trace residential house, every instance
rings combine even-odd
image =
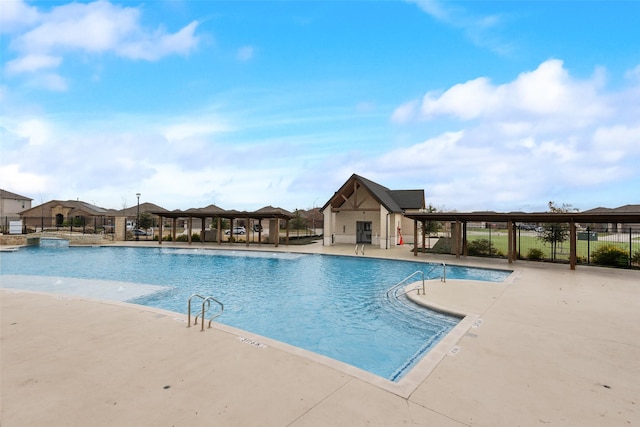
[[[56,227],[86,227],[101,228],[108,224],[110,220],[107,210],[89,203],[77,200],[64,201],[56,200],[52,200],[27,210],[20,213],[20,216],[24,222],[25,226],[36,229],[42,229]]]
[[[6,218],[18,220],[19,218],[19,213],[23,211],[31,208],[31,204],[33,199],[23,196],[1,189],[0,190],[0,217],[4,222]]]
[[[607,224],[580,224],[584,227],[589,226],[591,230],[599,231],[618,232],[628,232],[630,228],[635,231],[640,231],[640,224],[636,223],[609,223]],[[599,207],[582,212],[582,213],[595,214],[603,214],[601,213],[609,214],[624,213],[622,214],[631,213],[640,213],[640,205],[635,205],[630,204],[614,208]]]

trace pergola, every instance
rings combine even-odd
[[[261,242],[262,238],[262,220],[275,220],[276,230],[277,235],[274,240],[275,246],[278,247],[279,243],[279,232],[280,220],[285,220],[286,238],[286,244],[289,244],[289,237],[288,222],[294,217],[291,213],[283,209],[267,206],[253,212],[232,210],[225,210],[215,205],[210,205],[204,208],[192,208],[185,211],[180,210],[157,212],[150,212],[160,217],[159,236],[158,243],[162,245],[163,226],[164,218],[168,218],[172,220],[172,241],[176,241],[176,230],[177,220],[181,218],[185,218],[187,222],[188,238],[188,243],[192,244],[193,218],[201,219],[201,242],[205,243],[205,225],[206,219],[210,218],[217,223],[215,240],[218,244],[222,244],[222,219],[227,219],[231,222],[230,233],[230,237],[233,237],[233,224],[236,219],[245,219],[247,225],[251,219],[257,220],[259,225],[258,230],[258,241]],[[247,237],[245,245],[249,246],[249,240]]]
[[[531,223],[568,223],[570,227],[570,250],[569,255],[570,269],[575,270],[577,262],[577,224],[607,223],[640,224],[640,213],[631,212],[619,213],[581,213],[577,212],[569,213],[535,213],[513,212],[508,213],[484,212],[461,213],[457,212],[434,212],[432,213],[405,213],[406,217],[414,220],[414,257],[418,254],[417,236],[418,222],[422,222],[423,228],[428,221],[443,221],[452,223],[452,233],[453,247],[457,258],[467,255],[467,222],[502,222],[507,224],[508,236],[508,244],[507,259],[510,264],[517,260],[516,222]],[[423,232],[423,248],[425,245],[425,237]]]

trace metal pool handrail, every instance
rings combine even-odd
[[[188,329],[191,325],[191,300],[195,297],[202,299],[202,307],[200,313],[196,314],[195,318],[194,325],[197,325],[199,315],[201,318],[201,331],[204,331],[204,321],[205,313],[209,310],[212,301],[216,303],[220,306],[220,311],[215,313],[209,320],[208,328],[211,328],[211,324],[213,320],[222,314],[224,310],[224,305],[219,301],[213,297],[209,296],[205,297],[198,294],[193,294],[188,301]]]
[[[427,276],[433,271],[437,268],[442,267],[442,276],[439,277],[442,282],[446,282],[446,265],[443,261],[442,263],[433,266],[426,274],[422,271],[419,270],[411,274],[390,288],[387,292],[387,297],[389,297],[390,293],[398,287],[413,277],[419,274],[422,275],[422,295],[426,295],[425,280],[432,280]],[[420,289],[418,286],[416,289],[419,296],[420,294]]]
[[[443,262],[439,263],[441,264],[435,265],[427,272],[426,277],[427,275],[427,280],[429,280],[428,275],[437,268],[442,267],[442,276],[440,276],[441,283],[442,282],[446,282],[446,264]],[[422,294],[422,295],[426,295],[426,292],[424,280],[423,279]],[[419,290],[418,293],[419,295]]]
[[[422,277],[422,283],[423,289],[424,291],[425,281],[425,275],[423,271],[418,270],[403,279],[399,282],[392,286],[387,292],[387,298],[390,298],[390,295],[399,287],[413,277],[417,275],[421,275]],[[420,288],[415,288],[418,289]]]

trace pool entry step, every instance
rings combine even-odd
[[[201,331],[204,331],[205,316],[207,312],[211,311],[211,303],[214,302],[219,309],[210,316],[208,324],[208,328],[211,328],[211,324],[213,320],[222,314],[224,310],[224,305],[219,301],[213,297],[209,296],[205,297],[198,294],[193,294],[188,300],[188,317],[187,328],[191,327],[191,315],[192,299],[197,298],[202,301],[201,310],[195,314],[194,325],[198,325],[198,317],[201,321]]]

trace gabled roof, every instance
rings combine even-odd
[[[260,214],[272,215],[288,217],[292,217],[293,215],[292,213],[282,208],[278,207],[273,207],[269,205],[259,209],[258,210],[254,212]]]
[[[425,205],[424,190],[391,190],[390,193],[395,202],[399,205],[402,210],[411,209],[424,209]]]
[[[583,213],[640,213],[640,205],[635,204],[629,204],[614,208],[599,207],[592,209],[584,211]]]
[[[0,190],[0,199],[26,200],[31,201],[33,200],[33,199],[23,196],[1,189]]]
[[[98,206],[85,202],[77,200],[70,200],[66,201],[56,200],[53,200],[24,211],[19,214],[23,215],[32,211],[40,211],[43,207],[48,205],[52,207],[56,206],[60,206],[72,210],[69,212],[74,213],[77,211],[83,212],[93,216],[107,216],[108,210]]]
[[[241,218],[259,219],[272,218],[279,218],[290,219],[294,216],[288,211],[279,207],[266,206],[254,212],[222,209],[215,205],[210,205],[204,208],[191,208],[185,211],[177,209],[173,211],[156,211],[151,213],[162,217],[171,218],[181,218],[186,217],[203,218],[216,217],[232,219]]]
[[[136,203],[135,205],[128,207],[124,209],[110,209],[106,212],[108,216],[119,216],[123,215],[128,216],[136,216],[138,211],[138,207]],[[139,209],[140,213],[149,213],[153,214],[155,212],[166,212],[167,210],[155,204],[149,202],[145,202],[140,204]]]
[[[399,213],[407,209],[421,209],[425,207],[424,196],[424,190],[391,190],[377,183],[356,174],[353,174],[334,195],[322,208],[324,211],[329,205],[333,208],[340,208],[345,202],[355,191],[360,186],[364,188],[383,206],[390,212]]]

